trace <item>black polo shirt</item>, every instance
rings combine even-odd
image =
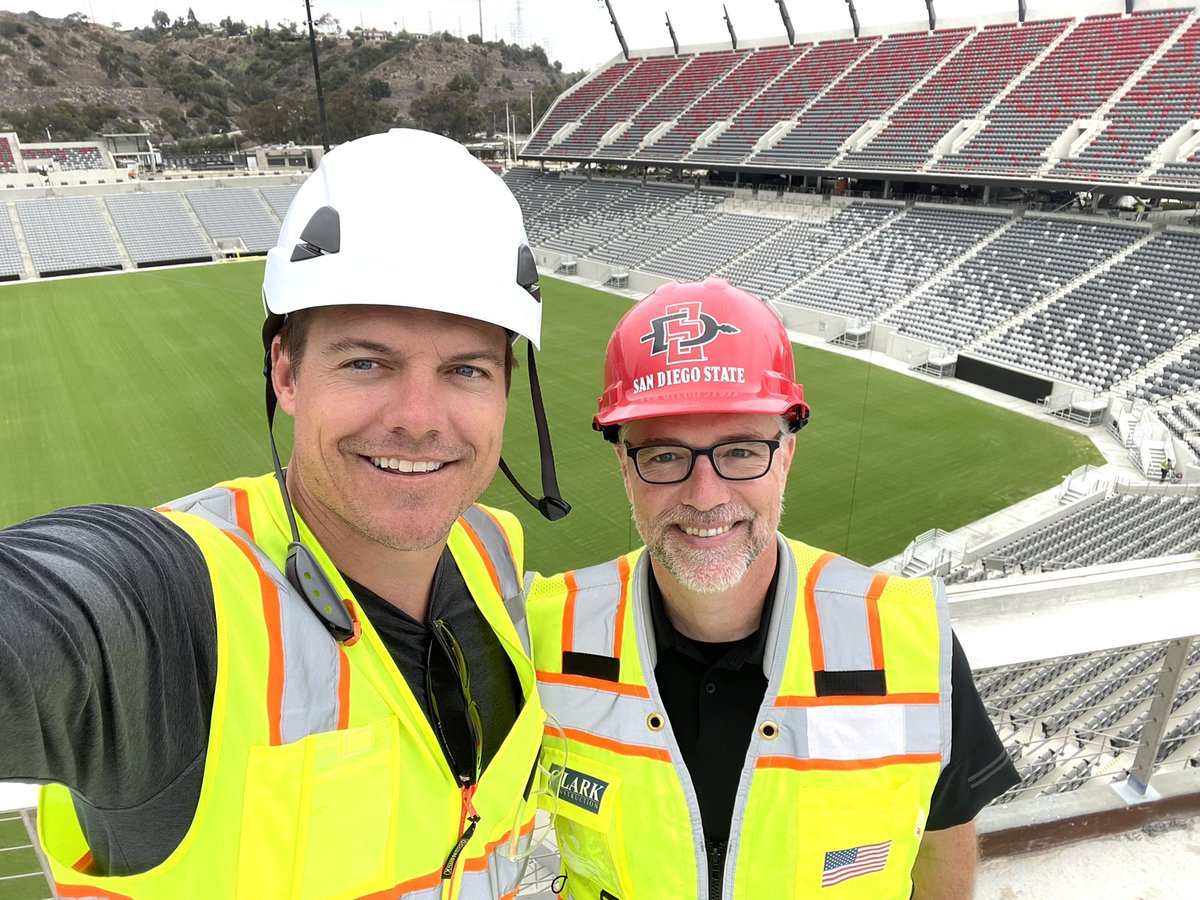
[[[697,794],[706,841],[722,844],[728,840],[738,784],[768,682],[762,666],[776,583],[772,580],[758,630],[739,641],[712,644],[693,640],[679,633],[669,620],[652,568],[648,566],[649,598],[658,656],[654,673],[672,729]],[[952,657],[952,761],[940,774],[932,797],[926,830],[940,830],[971,821],[983,807],[1019,780],[975,688],[967,660],[955,636]]]
[[[442,553],[435,571],[426,623],[422,623],[343,574],[356,600],[374,627],[436,733],[440,728],[453,756],[451,767],[460,770],[472,757],[472,743],[464,709],[461,685],[451,665],[439,663],[431,672],[427,664],[434,639],[428,623],[441,619],[457,640],[468,663],[470,672],[469,690],[479,712],[482,727],[481,742],[482,769],[486,769],[516,721],[523,704],[523,694],[516,671],[498,636],[473,598],[448,548]],[[430,676],[441,716],[435,715],[427,689]]]

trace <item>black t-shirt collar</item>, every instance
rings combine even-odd
[[[715,645],[692,640],[678,631],[668,617],[661,591],[654,576],[653,568],[648,559],[645,568],[648,580],[647,591],[656,646],[659,656],[670,649],[708,665],[713,665],[718,668],[736,671],[748,663],[761,667],[764,661],[766,644],[778,580],[778,564],[766,594],[759,625],[756,631],[739,640],[723,645]],[[718,648],[722,646],[728,648],[721,654]]]

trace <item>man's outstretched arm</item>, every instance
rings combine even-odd
[[[0,531],[0,718],[5,736],[0,741],[0,779],[65,782],[96,806],[121,807],[147,799],[191,762],[205,747],[216,671],[215,618],[207,569],[197,548],[183,532],[157,513],[128,507],[90,506],[59,511]]]
[[[913,869],[914,900],[968,900],[973,896],[977,851],[974,821],[946,829],[925,832]]]

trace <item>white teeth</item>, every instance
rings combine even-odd
[[[700,529],[687,526],[680,526],[681,530],[686,534],[691,536],[706,537],[712,537],[729,532],[734,527],[730,524],[716,528]]]
[[[445,463],[432,461],[416,461],[404,459],[380,457],[372,457],[371,462],[378,467],[406,473],[423,473],[436,471],[442,467]]]

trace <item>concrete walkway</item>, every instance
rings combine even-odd
[[[1197,900],[1200,896],[1200,819],[1192,819],[1157,822],[1141,830],[1052,849],[1046,852],[988,860],[980,864],[975,900]]]

